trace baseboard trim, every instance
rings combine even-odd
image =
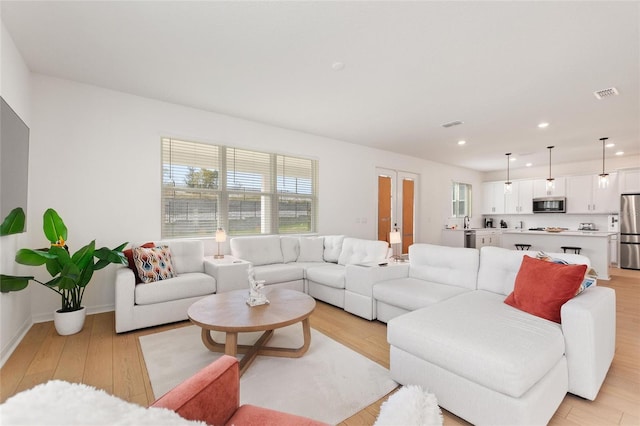
[[[18,332],[13,336],[5,347],[1,349],[0,354],[0,367],[2,367],[13,353],[26,334],[34,323],[31,319],[27,319],[18,330]]]

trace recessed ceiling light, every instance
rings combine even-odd
[[[547,122],[542,122],[538,124],[538,128],[545,128],[549,126],[549,123]]]
[[[510,160],[512,162],[517,160],[517,158],[513,157],[511,157]]]
[[[605,145],[605,147],[610,148],[615,146],[615,143],[609,143]]]
[[[460,140],[456,143],[461,146],[466,144],[466,141],[464,140]]]
[[[619,151],[614,154],[620,156],[624,154],[624,151]]]
[[[529,162],[530,163],[526,163],[526,167],[531,167],[533,164]]]
[[[345,68],[345,64],[341,62],[334,62],[332,65],[332,69],[335,71],[340,71],[344,69]]]

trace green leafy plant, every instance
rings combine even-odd
[[[24,231],[25,221],[25,215],[24,210],[20,207],[16,207],[9,213],[0,226],[0,236],[3,236],[13,234],[20,233]]]
[[[124,243],[113,249],[105,247],[95,249],[95,239],[74,253],[70,253],[66,243],[67,235],[67,229],[63,221],[55,210],[47,209],[43,216],[43,232],[51,244],[50,248],[36,249],[19,249],[14,259],[20,264],[34,266],[45,266],[52,279],[46,282],[39,281],[32,276],[18,276],[0,275],[0,291],[4,293],[23,290],[32,281],[42,285],[59,294],[62,300],[62,306],[59,312],[69,312],[81,309],[84,292],[93,275],[94,271],[99,270],[112,263],[117,264],[127,264],[127,260],[122,250],[128,243]]]

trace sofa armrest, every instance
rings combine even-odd
[[[185,419],[203,421],[210,425],[223,425],[228,421],[239,407],[239,371],[238,362],[235,357],[224,355],[219,358],[177,386],[155,401],[151,406],[172,409]]]
[[[594,286],[589,288],[563,305],[561,309],[561,317],[568,368],[569,384],[569,392],[594,401],[602,384],[613,359],[615,348],[616,326],[616,304],[615,291],[608,287]]]
[[[345,289],[348,291],[370,297],[373,297],[373,286],[378,282],[388,280],[408,277],[409,273],[409,263],[391,263],[387,266],[375,266],[369,267],[354,265],[346,265],[346,278]]]
[[[125,266],[119,266],[115,272],[115,320],[117,333],[128,331],[134,328],[134,313],[133,311],[135,303],[135,276],[133,271],[129,268]]]

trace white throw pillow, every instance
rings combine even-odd
[[[284,263],[294,262],[298,259],[299,253],[299,239],[295,237],[291,237],[283,236],[280,240]]]
[[[323,262],[324,245],[324,241],[323,237],[300,237],[299,241],[300,251],[299,255],[297,259],[298,262]]]
[[[341,252],[343,243],[345,236],[343,235],[334,235],[332,236],[324,236],[324,250],[323,257],[325,262],[330,262],[337,263]]]

